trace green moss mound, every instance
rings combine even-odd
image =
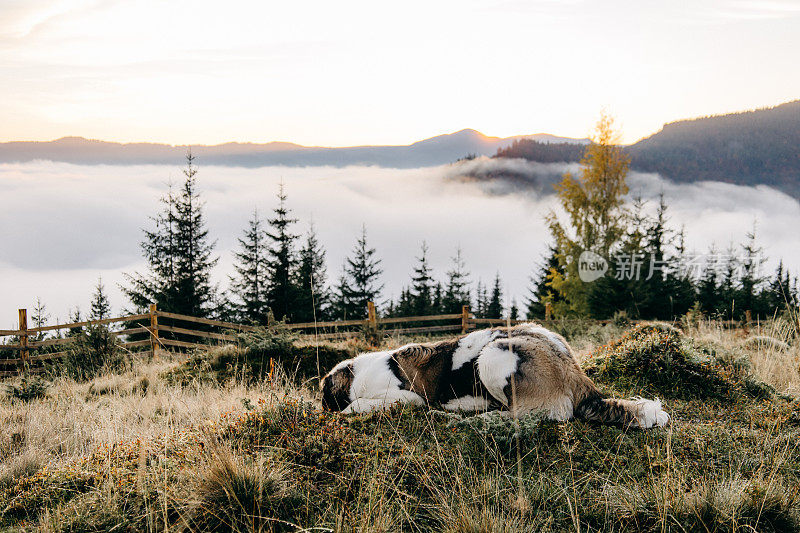
[[[690,399],[701,398],[717,398],[723,400],[732,400],[752,388],[756,397],[764,397],[767,393],[763,387],[754,386],[753,380],[743,375],[743,369],[724,363],[724,359],[718,348],[694,342],[672,326],[656,323],[637,326],[615,341],[596,349],[585,369],[588,375],[603,383],[608,383],[621,390],[634,390],[670,398]]]

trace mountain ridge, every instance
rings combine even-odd
[[[642,172],[655,172],[668,179],[679,182],[717,181],[742,185],[768,185],[800,199],[800,99],[772,107],[675,121],[664,125],[659,131],[625,148],[631,159],[631,169]],[[521,140],[496,153],[496,157],[520,158],[538,162],[575,162],[581,160],[582,150],[573,145],[539,143],[529,140]]]
[[[463,129],[456,132],[435,136],[405,145],[367,145],[344,147],[305,146],[290,142],[274,141],[266,143],[230,142],[213,145],[176,145],[141,142],[123,143],[69,136],[49,141],[15,141],[0,143],[0,162],[14,163],[38,160],[47,160],[81,164],[174,164],[179,162],[188,149],[201,159],[202,164],[253,167],[277,165],[294,166],[342,166],[363,164],[404,168],[445,164],[469,154],[490,155],[518,140],[533,139],[544,143],[563,142],[582,144],[589,140],[568,138],[542,133],[501,138],[484,135],[475,129]]]

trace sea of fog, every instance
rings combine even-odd
[[[277,204],[278,184],[283,181],[292,213],[299,221],[293,231],[304,234],[312,220],[327,252],[328,280],[335,280],[362,227],[366,223],[369,243],[376,248],[384,270],[385,298],[396,297],[407,282],[423,241],[428,243],[430,262],[436,275],[442,280],[457,246],[461,247],[473,281],[490,282],[499,271],[507,295],[524,304],[529,279],[549,240],[543,216],[556,206],[548,180],[569,168],[565,165],[546,165],[516,161],[508,163],[523,183],[485,182],[458,178],[468,165],[472,174],[495,171],[498,162],[482,159],[461,165],[406,169],[370,167],[269,167],[257,169],[199,166],[198,182],[205,205],[206,220],[220,257],[214,276],[224,289],[232,269],[232,252],[255,208],[266,218]],[[177,184],[182,180],[181,166],[86,166],[47,162],[0,165],[0,329],[14,327],[18,308],[33,308],[37,297],[46,304],[51,320],[66,319],[69,309],[78,306],[85,310],[94,285],[101,275],[117,312],[128,305],[117,285],[124,282],[123,273],[144,269],[138,245],[170,181]],[[631,174],[631,192],[653,200],[663,191],[670,206],[671,224],[686,227],[688,248],[704,252],[712,242],[723,249],[731,242],[741,242],[755,220],[771,269],[780,257],[796,273],[800,267],[800,203],[770,187],[744,187],[712,182],[678,186],[651,174]]]

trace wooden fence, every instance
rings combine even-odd
[[[237,341],[236,333],[258,330],[254,326],[160,311],[153,303],[147,313],[88,321],[28,328],[27,309],[19,309],[19,328],[15,330],[0,330],[0,378],[15,375],[25,368],[34,373],[45,371],[45,365],[66,356],[74,337],[64,335],[62,331],[101,325],[123,324],[123,329],[108,328],[110,334],[123,338],[119,346],[126,350],[144,348],[154,356],[161,350],[194,348],[208,345],[209,342],[228,343]],[[286,328],[295,331],[306,341],[342,339],[370,332],[382,335],[400,335],[438,333],[465,333],[478,327],[523,323],[527,320],[473,318],[468,306],[463,306],[461,313],[421,316],[392,317],[382,318],[377,315],[374,303],[368,302],[367,317],[363,319],[285,324]],[[729,321],[722,322],[725,327],[748,327],[752,322],[748,311],[745,322]],[[564,320],[553,321],[549,304],[545,311],[545,319],[541,322],[548,326],[564,322]],[[56,338],[43,338],[47,332],[59,332]],[[129,336],[145,336],[138,340],[128,340]],[[594,323],[608,323],[608,320],[595,320]],[[1,343],[7,337],[12,338],[10,343]],[[193,337],[199,341],[181,340]],[[15,355],[3,358],[3,353]]]
[[[151,305],[148,313],[109,318],[93,321],[87,321],[28,328],[27,309],[19,309],[19,328],[15,330],[0,330],[0,340],[5,337],[12,337],[12,343],[0,344],[0,352],[15,353],[12,357],[0,357],[0,377],[17,375],[19,371],[27,367],[30,372],[37,373],[45,370],[44,364],[64,357],[75,337],[63,335],[63,331],[100,325],[113,325],[122,323],[126,327],[119,329],[108,328],[110,333],[124,339],[119,345],[124,349],[146,348],[155,356],[160,350],[193,348],[205,345],[210,341],[234,342],[238,339],[235,333],[257,330],[254,326],[197,317],[162,311]],[[505,319],[485,319],[472,317],[468,306],[464,306],[461,313],[421,316],[395,317],[384,318],[378,317],[373,302],[368,302],[367,317],[363,319],[286,324],[288,329],[297,331],[307,341],[339,339],[360,335],[366,330],[389,335],[401,335],[454,332],[464,333],[479,326],[503,325],[509,322]],[[58,332],[58,337],[45,339],[41,337],[48,332]],[[126,341],[125,337],[146,335],[146,339]],[[203,341],[195,342],[173,338],[177,336],[183,338],[192,337]],[[525,321],[511,320],[512,325]],[[189,323],[186,327],[175,325]],[[212,327],[219,331],[209,331]]]

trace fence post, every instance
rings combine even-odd
[[[551,303],[549,302],[545,302],[545,320],[548,321],[552,319],[552,310]]]
[[[377,329],[377,318],[375,304],[371,301],[367,301],[368,319],[368,327],[371,329]]]
[[[752,313],[749,309],[745,311],[745,320],[747,325],[751,324],[752,322]]]
[[[28,336],[26,332],[28,328],[27,323],[27,309],[18,309],[19,317],[19,326],[20,334],[19,336],[21,349],[20,350],[20,372],[24,371],[25,366],[28,361],[29,352],[28,351]]]
[[[467,332],[469,328],[469,324],[470,312],[468,305],[462,305],[462,314],[461,318],[462,322],[462,334]]]
[[[151,347],[153,357],[155,357],[159,346],[158,320],[157,309],[157,304],[153,303],[154,304],[150,304],[149,313],[150,311],[150,325],[151,333],[150,337]]]

